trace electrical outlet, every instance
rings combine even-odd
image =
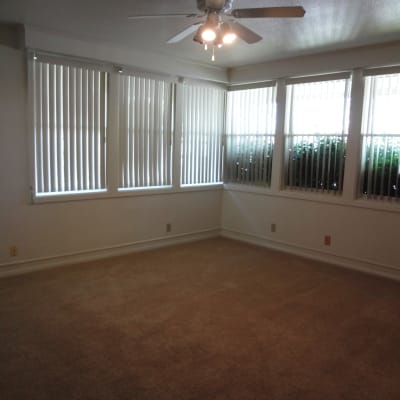
[[[167,233],[171,232],[172,228],[172,224],[171,223],[167,223],[166,226],[166,231]]]
[[[325,235],[324,238],[324,245],[326,246],[330,246],[331,244],[331,236],[329,235]]]
[[[276,224],[274,223],[273,222],[270,226],[270,231],[273,233],[275,233],[277,228]]]
[[[9,253],[10,257],[16,257],[18,253],[18,251],[17,246],[14,245],[9,247]]]

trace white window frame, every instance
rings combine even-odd
[[[30,194],[32,202],[62,201],[66,199],[74,199],[100,197],[108,193],[106,172],[107,158],[108,113],[108,94],[110,71],[105,65],[91,61],[84,61],[57,55],[27,51],[28,75],[28,98],[30,127],[29,132],[29,144],[30,176]],[[48,69],[54,69],[54,90],[62,93],[71,89],[65,76],[71,77],[69,72],[87,70],[93,73],[93,84],[95,84],[96,75],[101,73],[105,77],[104,94],[105,98],[104,109],[104,126],[101,127],[102,121],[97,128],[105,130],[96,140],[94,136],[90,146],[100,146],[100,156],[93,147],[93,153],[91,157],[102,157],[99,161],[101,170],[97,171],[95,163],[87,168],[92,177],[86,177],[86,186],[97,185],[89,179],[102,180],[101,188],[91,188],[48,191],[39,190],[39,168],[41,163],[39,157],[46,158],[50,157],[51,153],[38,155],[39,142],[44,140],[43,124],[39,122],[40,114],[44,115],[48,114],[47,122],[51,122],[49,111],[58,114],[57,119],[51,117],[57,124],[47,132],[48,140],[54,141],[57,139],[63,146],[64,151],[58,146],[57,153],[53,148],[53,158],[58,156],[58,165],[74,162],[64,158],[66,153],[72,157],[65,147],[65,134],[64,127],[76,123],[71,118],[67,118],[63,113],[65,108],[70,109],[71,105],[70,101],[65,102],[65,97],[57,102],[54,97],[54,103],[45,114],[39,112],[38,107],[42,107],[42,103],[38,105],[36,100],[43,100],[40,96],[42,88],[37,86],[39,82],[35,81],[34,72],[39,73],[38,66],[42,69],[44,65],[48,65]],[[94,110],[96,106],[88,96],[88,107],[92,105]],[[96,90],[88,80],[88,89]],[[69,171],[69,176],[68,180],[72,179],[73,172]],[[87,142],[85,152],[89,151],[89,142]],[[96,126],[91,126],[94,135],[95,135]],[[68,129],[68,137],[72,138],[71,131]],[[78,128],[83,135],[83,125]],[[75,137],[78,134],[75,126]],[[104,177],[94,177],[98,174]],[[93,119],[93,124],[98,124]],[[63,144],[59,139],[63,138]],[[85,158],[85,163],[89,162]],[[61,179],[59,175],[56,179]]]
[[[201,188],[205,189],[210,188],[218,189],[223,187],[223,160],[224,152],[223,135],[225,128],[226,90],[225,85],[191,79],[180,80],[177,86],[176,105],[176,127],[175,176],[175,185],[177,184],[182,191],[190,191],[197,190]],[[195,171],[196,177],[192,178],[197,182],[187,182],[184,174],[188,164],[195,161],[187,157],[185,162],[183,153],[189,151],[196,152],[196,146],[201,149],[199,142],[195,147],[185,147],[184,137],[187,136],[185,130],[190,124],[190,116],[185,116],[184,106],[185,86],[201,89],[214,89],[219,91],[222,98],[223,104],[218,104],[222,109],[222,114],[219,121],[213,119],[207,120],[207,125],[213,129],[220,124],[219,128],[220,132],[216,142],[212,145],[213,149],[206,156],[212,159],[208,161],[208,166],[201,164],[202,171]],[[201,136],[211,138],[212,136],[212,131],[208,131]],[[200,122],[201,114],[192,116]],[[207,108],[210,105],[204,102],[200,106]],[[196,157],[199,161],[201,155],[197,153]],[[187,119],[187,126],[184,124]]]
[[[321,138],[329,138],[341,136],[345,140],[347,149],[347,142],[349,134],[351,95],[350,97],[351,85],[351,77],[349,72],[330,74],[307,77],[291,78],[286,80],[286,89],[288,92],[288,86],[292,86],[291,90],[294,90],[295,85],[299,84],[316,83],[322,83],[332,81],[345,81],[345,95],[343,107],[343,118],[347,118],[347,124],[343,119],[341,131],[336,134],[325,134],[305,132],[304,134],[293,134],[291,126],[291,110],[287,108],[289,103],[285,102],[285,170],[283,174],[285,181],[283,185],[285,190],[292,191],[318,192],[320,193],[337,195],[341,196],[343,191],[344,183],[344,178],[346,155],[343,153],[343,159],[339,166],[339,183],[329,181],[329,176],[327,176],[322,166],[322,180],[327,179],[327,183],[341,187],[342,190],[337,191],[329,186],[326,189],[325,184],[320,188],[313,186],[307,186],[307,182],[303,185],[290,184],[289,170],[291,165],[291,159],[290,149],[298,136],[301,141],[308,137],[315,139],[318,137],[318,142],[321,143]],[[327,156],[324,149],[323,157],[323,161],[325,165],[325,157],[328,157],[328,175],[330,175],[330,155]],[[317,163],[320,161],[317,158]],[[318,172],[316,177],[318,179]],[[326,140],[324,146],[326,146]]]
[[[363,200],[370,202],[392,204],[400,204],[400,197],[383,195],[385,194],[367,193],[363,193],[363,182],[366,173],[364,169],[366,162],[365,146],[368,139],[371,144],[376,138],[380,137],[384,139],[386,144],[389,137],[396,137],[399,142],[400,140],[400,131],[395,134],[388,134],[369,132],[365,132],[368,123],[363,119],[368,117],[369,110],[365,109],[367,94],[364,89],[362,101],[363,106],[359,140],[360,152],[360,164],[358,192],[358,197]],[[365,69],[363,72],[363,87],[365,90],[365,80],[370,78],[395,74],[400,76],[400,66],[392,66],[394,67],[379,68]],[[383,180],[382,173],[378,180]],[[372,168],[369,164],[370,172],[372,172]],[[399,184],[399,178],[397,178],[397,184]],[[375,180],[379,178],[376,176]]]
[[[248,186],[270,188],[273,174],[273,160],[275,156],[275,147],[277,116],[277,81],[266,82],[261,85],[238,85],[229,87],[227,97],[226,122],[225,140],[224,185],[244,185]],[[241,92],[245,95],[255,95],[254,90],[261,90],[264,89],[272,89],[272,108],[268,101],[267,113],[273,114],[274,119],[271,123],[268,119],[272,115],[264,115],[262,122],[263,125],[261,129],[259,121],[256,128],[257,132],[248,132],[249,127],[249,123],[245,123],[243,129],[247,132],[241,133],[237,133],[233,124],[234,117],[229,115],[230,107],[235,107],[228,96],[236,92]],[[235,158],[234,153],[229,147],[234,144],[246,153],[240,160],[237,161],[238,167],[243,170],[241,179],[237,178],[233,179],[236,174],[233,170],[233,166],[228,164],[228,160],[233,156]],[[263,156],[263,162],[260,169],[261,160],[259,156],[254,164],[250,160],[254,152],[258,151],[263,146],[259,144],[260,140],[263,141],[266,148],[272,146],[272,150],[268,154]],[[241,139],[234,141],[234,139],[244,135],[252,138],[252,143],[257,142],[254,148],[250,148],[246,145],[242,146],[243,141]],[[258,179],[251,175],[248,170],[254,165],[257,171]],[[226,175],[230,175],[229,180],[225,181]],[[257,104],[257,110],[260,108]],[[265,158],[271,159],[266,161]],[[227,169],[231,169],[230,173]]]
[[[107,62],[98,62],[94,60],[62,55],[33,49],[27,49],[28,107],[28,128],[30,185],[29,194],[31,204],[35,204],[106,198],[144,196],[159,194],[166,194],[190,191],[198,191],[219,190],[223,188],[222,182],[183,186],[180,183],[181,159],[181,145],[179,129],[181,125],[182,113],[180,109],[182,102],[180,88],[183,84],[188,82],[225,89],[227,85],[216,83],[182,78],[170,75],[164,75],[150,72],[128,66],[116,66]],[[106,181],[106,186],[103,190],[54,193],[46,195],[36,195],[35,190],[35,159],[34,155],[35,147],[33,129],[34,114],[33,107],[33,80],[31,63],[36,59],[52,62],[85,67],[91,66],[108,73],[108,97],[106,151],[105,171]],[[120,159],[119,138],[119,126],[118,85],[121,74],[130,74],[164,80],[171,82],[173,86],[172,91],[174,102],[171,108],[171,144],[172,150],[171,159],[172,169],[171,173],[172,177],[171,185],[130,188],[121,188],[119,183],[120,179],[119,166]]]
[[[125,69],[119,72],[115,78],[118,92],[118,97],[116,115],[117,121],[118,161],[118,192],[125,193],[136,191],[153,191],[169,189],[173,187],[173,159],[175,96],[175,82],[173,78],[127,70]],[[148,158],[141,157],[135,160],[141,152],[134,148],[135,144],[147,149]],[[134,95],[142,97],[144,91],[148,105],[138,104]],[[127,103],[131,95],[135,100],[133,111]],[[155,143],[154,135],[160,129],[162,138]],[[133,185],[123,183],[131,174],[135,174],[135,178],[129,180]],[[156,96],[159,89],[167,91],[164,96]],[[146,84],[145,89],[134,87],[138,85]],[[126,146],[133,147],[133,152],[126,150]],[[150,154],[151,148],[156,149],[155,154]],[[125,161],[130,165],[124,169]],[[152,184],[155,180],[160,184]],[[137,179],[139,174],[144,175]],[[150,114],[155,115],[154,120]],[[164,163],[161,168],[159,163]],[[125,87],[127,83],[131,87]],[[154,176],[144,176],[149,174]],[[128,128],[130,123],[132,127]],[[161,173],[162,177],[157,175]]]

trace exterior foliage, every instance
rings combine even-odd
[[[295,136],[288,138],[288,156],[286,180],[287,186],[291,188],[304,188],[337,192],[341,192],[343,187],[344,165],[344,161],[346,154],[347,138],[344,136],[335,136],[317,135],[315,136]]]
[[[373,137],[364,137],[364,158],[362,167],[364,172],[362,178],[362,191],[363,195],[382,196],[400,199],[400,166],[399,162],[400,152],[400,138],[395,136],[390,136],[382,137],[377,136]]]
[[[270,186],[271,180],[272,164],[274,145],[274,137],[269,135],[236,135],[227,137],[227,149],[225,163],[225,182],[233,183],[248,184],[260,186]]]

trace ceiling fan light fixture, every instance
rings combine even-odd
[[[231,44],[236,40],[237,36],[234,32],[230,32],[226,34],[225,34],[223,38],[223,43],[226,44]]]
[[[217,38],[217,34],[219,29],[220,18],[219,16],[216,12],[212,12],[207,15],[207,19],[205,23],[200,27],[200,30],[201,36],[204,42],[208,42],[209,43],[213,42]]]
[[[193,38],[194,41],[202,45],[204,45],[206,43],[203,38],[202,35],[205,29],[205,24],[202,25],[201,24],[197,31],[194,37]]]
[[[223,23],[221,27],[222,35],[222,40],[223,44],[231,44],[235,41],[237,37],[236,33],[232,30],[231,26],[227,23]]]
[[[167,17],[171,18],[184,17],[194,19],[193,23],[169,39],[166,43],[179,43],[187,37],[195,32],[194,41],[204,46],[205,50],[212,46],[213,52],[218,48],[232,44],[238,37],[247,44],[255,44],[262,40],[262,36],[238,22],[236,19],[284,18],[302,18],[305,14],[305,9],[301,6],[289,6],[246,8],[233,9],[233,4],[234,0],[197,0],[197,7],[200,13],[175,13],[153,14],[147,15],[139,14],[128,17],[131,19],[141,19]]]
[[[223,34],[220,28],[217,32],[217,34],[213,44],[218,48],[222,48],[223,46]]]
[[[217,35],[215,31],[215,29],[206,26],[204,30],[202,31],[201,35],[202,39],[206,42],[212,42],[216,39]]]

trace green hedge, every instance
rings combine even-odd
[[[362,192],[366,195],[396,197],[400,197],[400,181],[399,166],[400,144],[400,139],[396,137],[376,137],[372,138],[365,138],[364,149],[364,158],[362,186]]]
[[[289,139],[293,144],[289,146],[289,157],[287,165],[287,169],[286,184],[290,187],[297,187],[342,192],[344,169],[344,162],[347,147],[346,138],[342,136],[321,136],[299,137],[294,137]]]

